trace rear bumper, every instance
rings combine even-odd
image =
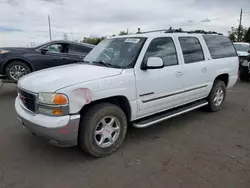
[[[78,131],[79,127],[80,115],[70,115],[59,117],[51,117],[39,114],[31,114],[24,109],[22,107],[18,98],[16,98],[15,103],[15,107],[18,117],[19,120],[21,124],[22,125],[28,129],[35,135],[54,145],[56,145],[62,147],[69,147],[77,145],[78,137]]]

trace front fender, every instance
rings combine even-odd
[[[70,113],[73,114],[79,113],[83,106],[92,102],[95,101],[112,97],[119,96],[123,96],[127,98],[131,106],[132,116],[136,114],[136,90],[135,79],[134,75],[133,70],[126,70],[120,75],[115,76],[97,80],[86,82],[63,88],[55,92],[61,93],[65,93],[69,97],[70,109]]]

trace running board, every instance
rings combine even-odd
[[[133,126],[137,128],[144,128],[152,125],[155,124],[159,123],[163,121],[177,116],[194,110],[202,107],[207,105],[209,103],[205,100],[201,100],[203,101],[200,101],[188,104],[189,105],[183,105],[185,106],[175,108],[164,112],[153,115],[149,117],[138,120],[137,119],[134,123],[133,121]]]

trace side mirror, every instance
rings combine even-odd
[[[46,54],[46,53],[48,50],[44,48],[42,48],[41,51],[42,54]]]
[[[158,57],[149,57],[146,63],[146,66],[145,64],[142,66],[142,70],[151,69],[159,69],[164,67],[164,64],[162,59]]]

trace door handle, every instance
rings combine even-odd
[[[205,67],[203,68],[202,69],[203,74],[204,73],[207,72],[207,68]]]
[[[61,57],[62,60],[68,60],[70,58],[66,57]]]
[[[179,71],[177,72],[176,73],[176,77],[181,77],[183,74],[183,72]]]

